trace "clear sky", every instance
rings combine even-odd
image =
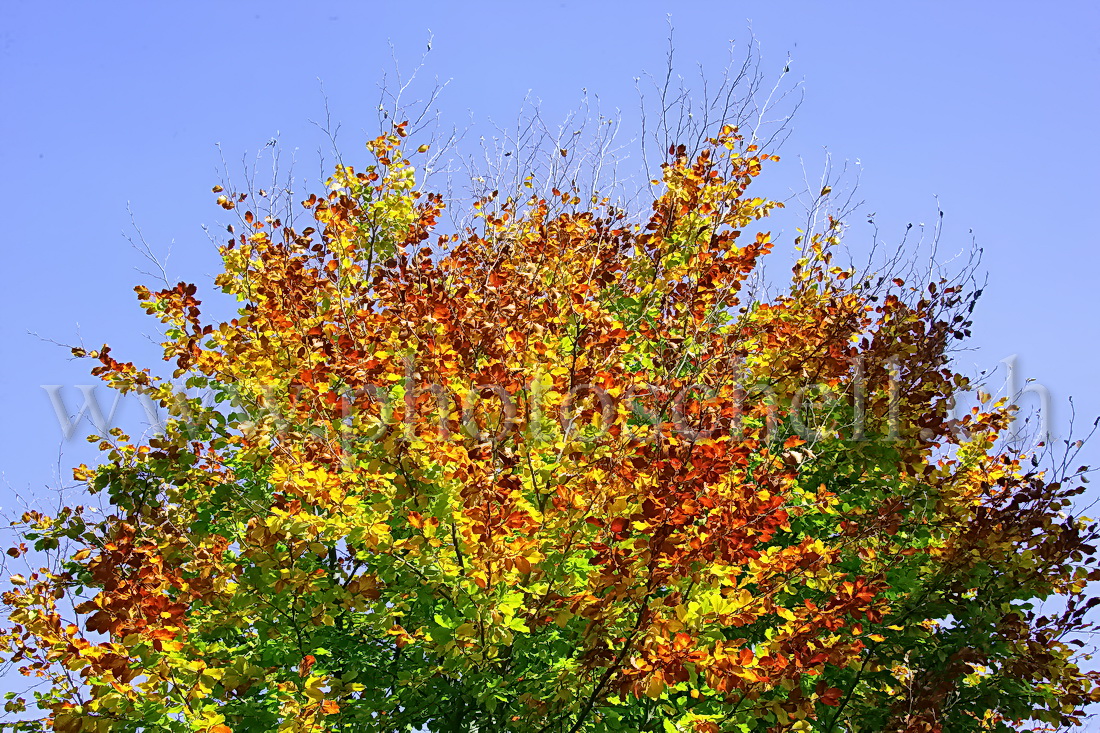
[[[605,110],[621,107],[626,131],[637,125],[635,76],[663,72],[671,12],[678,69],[716,75],[728,59],[728,42],[748,43],[748,24],[760,42],[765,73],[776,74],[792,56],[790,77],[803,83],[805,98],[783,152],[786,162],[803,160],[810,171],[820,170],[826,148],[837,162],[860,162],[860,193],[886,241],[897,241],[909,222],[935,221],[937,200],[946,214],[941,251],[949,256],[968,247],[972,233],[983,250],[990,283],[977,313],[973,351],[959,356],[962,369],[973,374],[1017,354],[1019,379],[1034,378],[1051,392],[1055,433],[1066,438],[1071,395],[1081,429],[1100,413],[1096,384],[1100,151],[1095,132],[1100,105],[1100,4],[1079,0],[1041,6],[1022,2],[590,2],[246,3],[14,3],[0,4],[0,171],[0,195],[7,209],[0,337],[0,503],[7,514],[23,500],[46,498],[73,464],[95,457],[81,437],[92,430],[85,421],[66,442],[43,385],[58,384],[75,414],[89,366],[44,340],[112,345],[117,358],[155,365],[157,324],[137,307],[132,285],[152,280],[136,271],[148,266],[123,236],[133,231],[128,206],[154,252],[166,254],[173,279],[196,282],[208,298],[218,258],[199,225],[221,221],[209,188],[220,181],[221,149],[234,173],[274,136],[313,180],[324,138],[310,121],[324,117],[321,79],[350,161],[374,132],[379,80],[393,65],[390,49],[405,70],[415,64],[435,34],[417,93],[426,93],[434,77],[450,82],[438,105],[445,120],[491,135],[487,120],[512,121],[527,93],[541,101],[543,118],[554,123],[578,103],[583,89],[602,98]],[[789,165],[756,184],[762,194],[783,198],[796,183]],[[138,424],[143,413],[135,401],[119,404],[118,423]],[[851,242],[863,247],[871,231],[862,215],[853,218]],[[1100,440],[1084,454],[1100,464]],[[793,231],[782,231],[781,247],[789,247]]]

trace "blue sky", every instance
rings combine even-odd
[[[802,82],[805,97],[775,172],[759,179],[758,192],[783,199],[798,183],[798,161],[819,172],[827,149],[835,163],[860,163],[862,214],[854,218],[849,237],[854,248],[866,247],[871,211],[886,242],[898,240],[908,223],[934,222],[938,204],[945,212],[941,252],[949,256],[968,247],[972,235],[983,249],[989,284],[977,312],[972,350],[959,356],[961,369],[974,374],[1016,354],[1020,381],[1031,377],[1050,391],[1054,432],[1066,438],[1071,395],[1081,429],[1100,413],[1093,369],[1099,354],[1095,279],[1100,259],[1096,215],[1100,192],[1100,147],[1095,138],[1100,97],[1100,6],[1078,0],[1045,7],[1019,2],[828,3],[635,2],[349,3],[4,4],[0,9],[0,83],[6,108],[0,118],[0,192],[8,210],[3,245],[6,268],[0,326],[0,501],[5,513],[29,500],[55,501],[51,488],[75,464],[95,457],[81,437],[92,429],[85,421],[66,442],[43,384],[57,384],[75,413],[89,366],[44,340],[113,345],[115,356],[149,366],[157,361],[157,324],[139,309],[131,287],[152,280],[136,271],[148,266],[127,240],[133,215],[154,252],[166,253],[173,280],[195,281],[208,296],[218,260],[200,225],[221,222],[209,188],[219,181],[223,153],[233,173],[276,135],[303,175],[315,180],[324,138],[311,121],[324,117],[323,81],[333,119],[341,123],[340,145],[352,162],[374,128],[379,82],[396,58],[404,70],[416,65],[432,33],[432,49],[413,94],[424,96],[435,78],[449,83],[438,104],[443,120],[489,135],[488,120],[513,121],[526,95],[539,99],[545,120],[559,121],[587,92],[600,95],[605,110],[621,108],[626,136],[637,126],[636,75],[664,72],[670,11],[679,71],[717,75],[728,59],[728,42],[749,43],[749,21],[761,48],[765,74],[777,74],[792,57],[790,79]],[[117,418],[122,425],[141,423],[140,405],[123,399]],[[1082,454],[1100,464],[1100,444]],[[788,249],[794,233],[787,227],[779,241]]]

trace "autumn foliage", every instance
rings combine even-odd
[[[1100,577],[1093,555],[1096,526],[1067,514],[1081,474],[1048,475],[1002,444],[1014,407],[987,399],[959,417],[951,408],[971,386],[949,363],[951,345],[966,337],[975,294],[956,281],[911,282],[836,264],[840,223],[803,236],[788,286],[767,298],[748,287],[773,241],[755,230],[777,205],[748,191],[770,159],[727,126],[699,150],[672,147],[649,214],[638,221],[599,198],[526,185],[474,201],[473,226],[440,236],[444,198],[418,189],[415,158],[401,125],[368,144],[369,165],[336,168],[325,192],[303,200],[306,228],[249,209],[257,196],[218,190],[220,206],[242,215],[223,247],[219,288],[240,302],[236,319],[205,324],[193,284],[138,292],[143,306],[165,324],[171,379],[117,360],[107,347],[85,354],[112,389],[149,395],[171,415],[162,434],[137,442],[118,431],[101,439],[102,465],[77,468],[76,478],[110,499],[109,517],[75,506],[51,516],[28,512],[12,557],[56,558],[50,568],[13,576],[4,639],[9,660],[42,685],[36,699],[8,701],[17,730],[266,732],[271,731],[698,731],[940,732],[1043,730],[1074,723],[1100,695],[1099,678],[1075,665],[1073,640],[1088,628],[1086,582]],[[1060,597],[1045,616],[1038,603]]]

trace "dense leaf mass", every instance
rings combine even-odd
[[[444,199],[419,191],[403,125],[369,143],[370,166],[337,168],[323,195],[306,198],[307,228],[248,211],[221,252],[225,269],[215,282],[240,303],[236,319],[217,325],[203,323],[194,285],[138,293],[144,307],[166,324],[165,359],[176,366],[171,380],[115,359],[107,347],[85,354],[111,388],[150,397],[171,415],[161,435],[137,442],[117,430],[102,439],[103,463],[75,474],[109,499],[109,517],[78,507],[24,515],[13,556],[56,557],[49,569],[13,577],[3,638],[9,659],[44,684],[34,701],[8,700],[20,730],[265,732],[270,731],[693,731],[950,732],[1043,729],[1074,723],[1100,694],[1097,677],[1073,663],[1073,635],[1086,629],[1095,527],[1066,513],[1081,475],[1049,476],[1001,445],[1015,408],[987,399],[958,417],[953,403],[970,384],[949,365],[951,343],[966,336],[975,293],[952,281],[906,283],[892,275],[835,265],[840,223],[804,235],[788,286],[765,298],[751,284],[773,243],[751,230],[779,204],[747,194],[751,182],[771,159],[725,127],[698,152],[672,147],[648,219],[633,220],[601,198],[582,201],[577,191],[486,197],[474,202],[474,224],[454,236],[437,234]],[[256,197],[225,191],[217,203],[239,213]],[[1037,603],[1055,595],[1057,611],[1041,616]]]

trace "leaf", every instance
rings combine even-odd
[[[310,672],[316,661],[315,655],[307,654],[302,659],[298,667],[298,675],[303,678],[309,677]]]
[[[820,702],[826,705],[835,707],[839,705],[840,699],[843,693],[841,689],[833,687],[828,689],[822,694],[818,698]]]
[[[652,699],[656,699],[661,696],[665,688],[665,684],[661,673],[658,671],[651,675],[646,683],[645,694]]]

